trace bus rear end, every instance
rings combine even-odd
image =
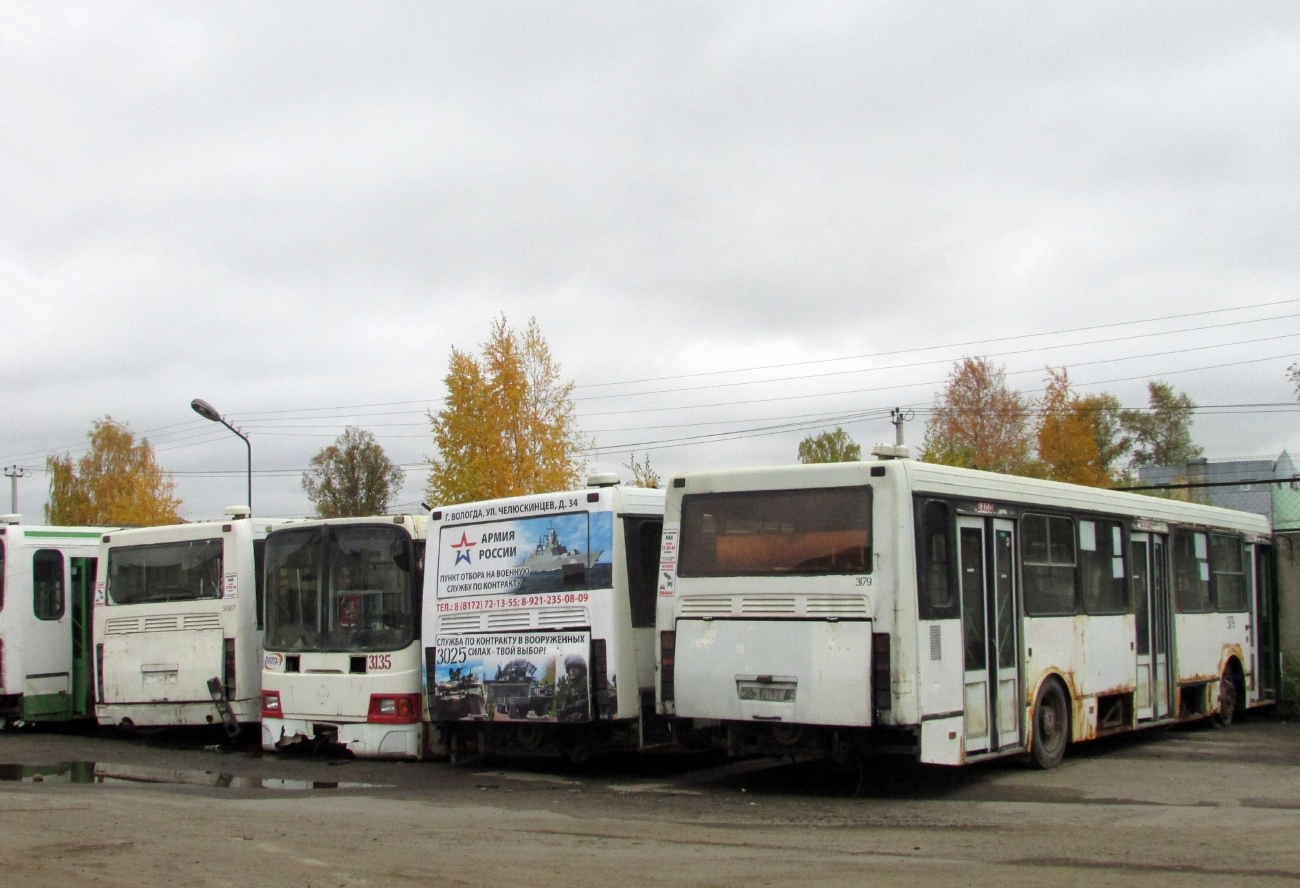
[[[249,517],[221,521],[124,530],[105,535],[101,544],[95,613],[96,716],[100,725],[147,726],[198,726],[223,723],[222,701],[229,705],[229,729],[258,720],[260,712],[260,640],[257,622],[258,587],[254,548],[255,536],[260,536]]]
[[[426,519],[422,515],[298,522],[275,531],[267,539],[265,561],[266,617],[262,681],[262,746],[269,751],[338,745],[358,756],[415,759],[423,755],[423,737],[419,641]]]
[[[578,761],[603,748],[637,748],[648,743],[643,714],[653,719],[654,581],[662,522],[663,492],[609,485],[577,491],[495,500],[435,510],[426,588],[426,686],[430,720],[437,725],[446,751],[454,757],[482,753],[567,755]]]
[[[691,474],[674,479],[669,490],[659,582],[659,701],[662,714],[723,727],[718,736],[736,754],[828,755],[844,753],[867,742],[866,731],[890,705],[891,582],[881,582],[892,569],[873,536],[873,506],[892,497],[875,476],[884,466],[858,463]]]

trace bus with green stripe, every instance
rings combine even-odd
[[[93,594],[100,537],[112,528],[23,525],[19,515],[0,516],[0,723],[17,726],[26,723],[57,722],[93,717]]]

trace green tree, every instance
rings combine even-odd
[[[324,518],[353,517],[383,515],[405,480],[405,472],[390,460],[371,432],[348,425],[335,443],[322,449],[310,460],[310,469],[302,475],[302,486],[315,507],[317,516]]]
[[[1078,400],[1070,385],[1067,371],[1063,368],[1059,371],[1048,368],[1047,386],[1040,402],[1036,435],[1037,453],[1044,477],[1049,479],[1092,486],[1106,486],[1110,480],[1101,468],[1095,431],[1088,415],[1079,409]]]
[[[572,398],[573,382],[562,380],[559,364],[555,362],[534,318],[524,331],[513,330],[503,316],[496,321],[479,357],[453,347],[444,381],[448,391],[441,411],[429,414],[437,455],[429,459],[430,475],[426,493],[430,503],[449,505],[482,499],[569,489],[578,486],[587,463],[584,453],[592,444],[580,431]]]
[[[70,455],[47,457],[47,467],[50,477],[49,499],[45,509],[45,522],[52,525],[120,526],[133,525],[148,526],[178,523],[181,501],[174,496],[175,482],[156,462],[153,450],[147,439],[136,440],[127,425],[106,416],[101,420],[95,420],[88,435],[90,446],[86,454],[74,463]]]
[[[1171,385],[1154,379],[1148,383],[1149,405],[1148,410],[1124,410],[1121,414],[1122,425],[1132,439],[1132,465],[1136,467],[1156,465],[1181,465],[1200,456],[1203,450],[1193,442],[1190,431],[1196,405],[1186,393],[1176,393]]]
[[[1122,419],[1122,409],[1117,398],[1107,393],[1077,397],[1074,408],[1088,417],[1096,444],[1098,465],[1110,480],[1111,485],[1123,483],[1128,479],[1129,474],[1124,462],[1132,447],[1132,438],[1125,430]]]
[[[630,462],[623,465],[633,474],[633,486],[648,489],[658,489],[661,485],[661,479],[658,473],[651,467],[648,454],[645,454],[642,462],[638,464],[633,451],[630,455]]]
[[[809,435],[798,444],[798,460],[804,464],[861,461],[861,448],[840,426],[832,432],[822,432],[816,435]]]
[[[1009,388],[1006,382],[1005,370],[984,358],[965,358],[955,364],[942,391],[937,395],[934,410],[927,425],[921,457],[922,461],[1020,475],[1038,475],[1041,470],[1033,455],[1034,437],[1031,425],[1031,403],[1024,395]]]

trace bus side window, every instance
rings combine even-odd
[[[1210,539],[1210,566],[1213,591],[1217,611],[1228,613],[1242,613],[1248,611],[1248,601],[1246,575],[1244,567],[1243,542],[1240,536],[1228,534],[1211,534]]]
[[[1176,611],[1180,613],[1203,613],[1212,611],[1209,584],[1209,566],[1207,537],[1205,533],[1179,529],[1173,535],[1173,551]]]
[[[65,605],[64,561],[62,552],[56,550],[42,549],[33,554],[33,608],[36,617],[41,620],[58,620],[64,615]]]
[[[253,541],[253,547],[255,582],[256,628],[261,631],[264,627],[264,565],[265,539]]]
[[[656,615],[657,585],[662,526],[662,519],[649,519],[625,518],[624,524],[627,578],[632,628],[654,627]]]
[[[1026,513],[1021,523],[1022,554],[1024,578],[1024,600],[1026,613],[1031,616],[1074,615],[1077,611],[1075,574],[1076,570],[1074,523],[1071,518]]]
[[[918,597],[918,613],[921,620],[954,619],[959,616],[958,604],[953,577],[952,540],[952,525],[948,503],[936,500],[926,501],[922,511],[917,541]]]
[[[1129,586],[1126,581],[1122,528],[1118,522],[1106,521],[1080,520],[1078,524],[1079,551],[1078,556],[1079,580],[1084,611],[1089,614],[1120,614],[1129,612],[1130,606]]]

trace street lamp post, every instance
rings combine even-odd
[[[227,422],[212,405],[202,399],[194,399],[191,403],[192,410],[210,421],[217,422],[223,425],[243,440],[247,448],[247,492],[248,500],[247,504],[251,518],[252,508],[251,504],[252,494],[251,444],[247,436]]]

